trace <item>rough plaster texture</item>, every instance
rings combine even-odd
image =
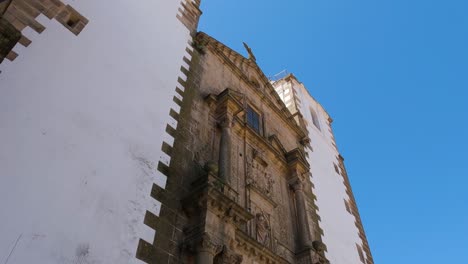
[[[152,243],[155,231],[142,224],[146,209],[158,214],[158,203],[149,196],[153,182],[164,185],[165,177],[155,169],[159,160],[169,164],[169,157],[161,151],[162,141],[172,144],[173,139],[164,132],[168,123],[176,128],[176,121],[169,117],[169,108],[179,110],[173,99],[184,56],[191,58],[184,52],[190,39],[189,32],[176,17],[181,1],[167,0],[156,1],[104,0],[62,1],[70,4],[90,21],[77,37],[58,22],[40,15],[37,20],[47,28],[41,35],[26,27],[22,33],[33,41],[28,48],[17,45],[14,49],[20,56],[13,62],[5,60],[0,66],[0,199],[2,215],[0,230],[0,261],[10,264],[23,263],[136,263],[135,252],[140,238]]]
[[[343,177],[335,171],[334,164],[338,165],[337,157],[339,154],[335,146],[334,138],[332,132],[329,128],[329,116],[322,106],[312,97],[302,83],[298,82],[295,78],[290,78],[285,81],[284,79],[277,82],[274,85],[281,98],[285,101],[289,109],[298,109],[305,119],[313,151],[308,151],[309,156],[308,160],[311,165],[312,181],[314,185],[313,191],[317,198],[318,213],[321,219],[320,225],[323,230],[323,241],[327,246],[326,256],[330,261],[330,263],[343,264],[358,264],[362,263],[356,249],[356,243],[362,246],[362,242],[358,234],[358,230],[355,225],[355,217],[346,210],[344,200],[349,200],[343,180]],[[317,114],[320,130],[313,123],[311,109]],[[286,101],[289,96],[294,94],[292,98]]]

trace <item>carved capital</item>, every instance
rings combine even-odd
[[[232,126],[232,122],[233,120],[231,116],[227,114],[226,114],[220,118],[218,122],[219,127],[224,128],[231,128]]]
[[[219,253],[219,246],[214,243],[211,238],[208,234],[204,233],[195,243],[195,247],[196,252],[207,252],[214,256],[218,251]]]
[[[233,251],[228,248],[227,246],[223,246],[221,252],[216,256],[214,260],[214,264],[241,264],[243,260],[243,256],[239,254],[237,254]]]
[[[304,189],[304,185],[302,181],[299,177],[297,177],[292,181],[290,182],[290,186],[292,190],[296,192],[297,191],[303,191]]]

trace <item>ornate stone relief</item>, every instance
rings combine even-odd
[[[246,165],[247,167],[247,183],[253,186],[265,195],[271,199],[275,198],[274,197],[274,191],[273,189],[275,182],[271,173],[267,169],[267,167],[261,164],[254,159],[248,160]]]
[[[265,213],[261,212],[256,214],[256,220],[255,218],[256,224],[256,238],[259,243],[267,247],[271,246],[271,227],[267,217]]]

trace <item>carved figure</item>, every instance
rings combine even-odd
[[[264,213],[263,212],[261,213],[257,213],[256,216],[256,229],[257,241],[263,245],[268,247],[270,240],[270,226],[266,217]]]
[[[243,44],[249,55],[249,59],[255,62],[256,61],[256,57],[254,56],[252,51],[250,47],[244,42],[243,43]]]

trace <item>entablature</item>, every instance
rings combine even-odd
[[[271,264],[289,264],[289,262],[284,259],[276,254],[268,248],[261,244],[257,241],[241,230],[237,229],[235,234],[236,248],[241,250],[248,254],[248,256],[252,258],[252,257],[256,259],[262,263]]]
[[[236,225],[245,225],[250,220],[254,218],[252,214],[246,210],[243,206],[239,205],[239,194],[228,184],[217,177],[215,171],[209,171],[192,183],[193,190],[186,198],[182,200],[182,204],[185,211],[189,216],[200,212],[200,209],[205,209],[214,212],[217,216],[226,221],[230,221]]]

